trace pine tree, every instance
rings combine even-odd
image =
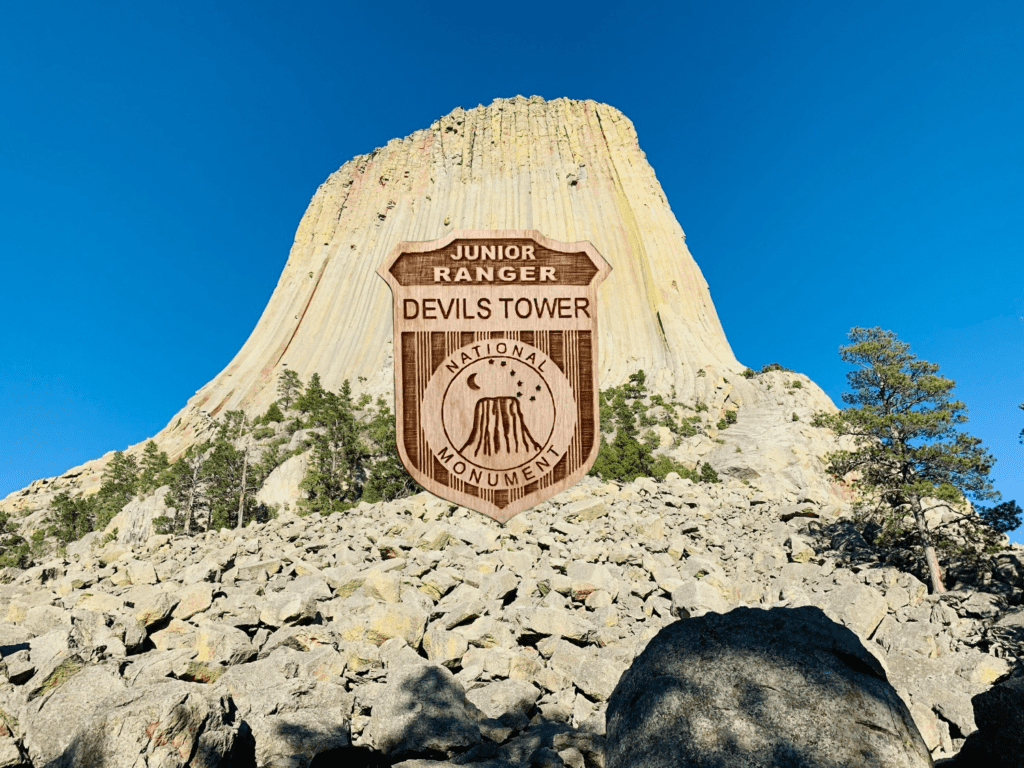
[[[302,390],[302,383],[297,373],[293,370],[289,369],[285,369],[280,375],[278,383],[278,390],[279,398],[285,409],[290,408],[298,395]]]
[[[370,467],[369,474],[363,490],[362,499],[370,503],[393,500],[411,495],[421,490],[417,483],[412,479],[401,462],[397,446],[395,421],[392,413],[384,398],[379,398],[377,402],[377,410],[367,426],[366,433],[376,455],[375,459]]]
[[[275,401],[270,406],[266,412],[260,418],[261,424],[280,423],[284,422],[285,417],[280,408],[277,401]]]
[[[165,498],[165,504],[178,510],[174,518],[160,517],[153,521],[159,532],[192,534],[196,528],[196,523],[209,506],[208,491],[209,482],[205,469],[205,459],[211,445],[207,443],[190,445],[181,457],[172,464],[169,470],[170,489]]]
[[[306,427],[325,426],[329,417],[325,412],[328,406],[327,397],[328,393],[323,389],[318,372],[314,372],[302,395],[296,399],[295,406],[301,413],[309,415],[306,421]]]
[[[208,481],[208,496],[209,500],[207,528],[242,527],[247,512],[252,510],[254,503],[251,493],[253,486],[250,471],[249,445],[246,439],[251,430],[251,426],[243,410],[227,411],[219,425],[213,449],[207,459],[205,470]]]
[[[166,452],[160,451],[154,440],[149,440],[145,445],[140,466],[141,470],[138,481],[138,494],[143,498],[168,480],[166,473],[170,466]]]
[[[359,433],[354,415],[350,384],[346,379],[339,394],[324,393],[321,415],[323,426],[322,433],[316,433],[312,436],[313,448],[307,473],[300,486],[310,494],[304,505],[307,510],[325,513],[350,506],[362,496],[361,480],[363,457],[366,451],[359,437]]]
[[[239,440],[247,431],[249,427],[248,420],[243,410],[233,410],[225,412],[218,423],[215,441],[233,443]]]
[[[289,451],[280,450],[287,441],[282,438],[278,438],[263,446],[259,462],[254,465],[254,476],[253,487],[260,487],[274,470],[290,457]]]
[[[710,464],[706,463],[700,468],[699,478],[701,482],[710,483],[719,483],[719,477],[716,471]]]
[[[77,540],[96,528],[99,505],[99,494],[88,497],[80,495],[72,497],[66,491],[57,495],[51,504],[52,510],[48,518],[47,534],[54,536],[62,545]]]
[[[640,370],[629,375],[627,383],[623,388],[625,397],[632,399],[637,399],[645,397],[647,393],[646,386],[646,376],[644,370]]]
[[[100,491],[96,494],[96,509],[95,530],[103,530],[109,522],[136,494],[139,476],[137,462],[134,457],[118,451],[114,455],[102,474]]]
[[[29,568],[32,564],[31,544],[19,534],[17,524],[8,513],[0,511],[0,567]]]
[[[207,496],[209,500],[207,511],[206,529],[211,530],[234,526],[242,484],[242,476],[245,469],[245,453],[224,440],[217,440],[207,458],[204,469],[208,483]]]
[[[938,366],[918,359],[892,331],[854,327],[848,334],[851,344],[839,348],[843,360],[859,367],[847,375],[854,392],[842,394],[843,401],[851,407],[834,414],[818,414],[813,423],[833,429],[839,435],[853,437],[855,449],[835,451],[827,456],[829,474],[840,480],[855,472],[853,483],[862,495],[859,518],[880,525],[879,542],[907,542],[919,549],[934,593],[945,592],[936,549],[949,550],[953,540],[936,533],[925,524],[925,513],[939,507],[957,514],[957,521],[978,532],[1006,510],[985,516],[962,513],[967,497],[977,501],[999,497],[988,478],[994,459],[980,441],[957,428],[968,421],[964,403],[951,399],[955,382],[938,375]]]
[[[639,477],[665,478],[670,471],[694,482],[717,482],[717,475],[700,475],[665,455],[655,456],[653,452],[659,445],[658,437],[650,430],[641,437],[638,421],[643,424],[655,423],[648,417],[644,399],[647,395],[645,372],[641,370],[629,375],[627,384],[601,391],[599,395],[600,415],[602,430],[614,432],[611,441],[601,434],[598,456],[590,471],[591,475],[620,482],[630,482]],[[654,394],[650,399],[663,407],[667,406],[662,398]],[[705,465],[710,472],[714,473],[710,466]]]

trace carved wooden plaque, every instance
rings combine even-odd
[[[457,231],[438,241],[399,243],[378,271],[393,292],[397,438],[400,457],[412,477],[431,493],[503,521],[577,483],[595,462],[599,446],[598,405],[597,288],[612,269],[588,242],[560,243],[533,231]]]

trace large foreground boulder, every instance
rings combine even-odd
[[[906,706],[889,683],[879,662],[865,649],[852,631],[832,621],[818,608],[808,606],[796,608],[737,608],[730,612],[680,620],[660,630],[621,678],[607,708],[607,768],[722,768],[833,768],[920,768],[932,766],[929,752]]]

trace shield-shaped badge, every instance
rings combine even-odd
[[[597,288],[612,269],[589,242],[559,243],[533,231],[457,231],[438,241],[399,243],[378,271],[393,292],[396,425],[399,455],[412,477],[430,492],[503,521],[577,483],[594,463],[599,447],[598,402]]]

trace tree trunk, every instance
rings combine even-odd
[[[946,591],[942,581],[942,574],[938,562],[936,553],[931,541],[931,537],[927,530],[924,519],[924,515],[919,502],[914,502],[913,512],[919,536],[924,552],[925,562],[930,578],[932,594],[940,594]]]
[[[243,470],[241,482],[241,490],[238,511],[237,528],[240,529],[243,527],[243,521],[244,499],[246,491],[246,484],[247,464],[248,454],[245,450],[243,461]]]
[[[184,533],[187,537],[191,535],[191,522],[193,510],[193,504],[195,489],[194,481],[190,486],[188,505],[186,511],[184,526]]]

